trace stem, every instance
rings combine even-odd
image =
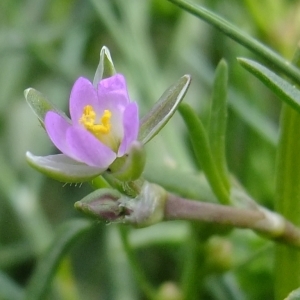
[[[280,242],[288,244],[295,247],[300,248],[300,230],[291,223],[286,220],[279,215],[262,208],[257,209],[257,210],[236,208],[223,205],[202,202],[185,199],[171,194],[169,194],[166,202],[165,211],[165,220],[178,220],[178,219],[199,221],[223,225],[228,225],[241,228],[248,228],[254,230],[270,239]]]
[[[147,279],[144,272],[143,271],[128,240],[128,229],[123,226],[119,226],[119,230],[122,243],[129,262],[139,286],[142,290],[148,299],[155,299],[155,293],[154,289],[150,284]]]

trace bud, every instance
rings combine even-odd
[[[98,189],[74,204],[75,208],[80,211],[86,214],[95,218],[100,219],[107,221],[117,221],[123,218],[124,207],[120,205],[119,199],[121,198],[121,194],[115,190],[109,189]]]

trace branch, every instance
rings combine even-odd
[[[288,244],[295,247],[300,248],[300,229],[295,226],[290,222],[286,220],[280,215],[261,207],[257,209],[245,209],[216,204],[200,202],[182,198],[172,194],[169,194],[166,202],[164,216],[165,220],[190,220],[199,221],[223,225],[229,225],[235,227],[252,229],[270,239],[280,242]]]

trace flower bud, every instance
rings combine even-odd
[[[118,220],[123,217],[124,208],[120,204],[118,201],[121,196],[116,190],[108,189],[98,189],[74,204],[75,208],[80,211],[95,218],[100,219],[107,221],[114,221]]]

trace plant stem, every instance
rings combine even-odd
[[[169,194],[166,202],[165,211],[165,220],[178,220],[178,219],[199,221],[242,228],[248,228],[254,230],[270,239],[290,245],[295,247],[300,248],[300,229],[295,226],[291,223],[283,218],[279,215],[263,208],[255,209],[244,209],[226,206],[217,204],[207,203],[185,199],[171,194]]]

